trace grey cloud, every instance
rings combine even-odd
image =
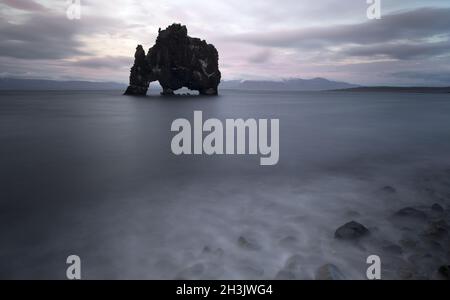
[[[275,31],[262,33],[249,33],[226,37],[225,40],[252,44],[263,46],[293,48],[305,48],[309,49],[332,46],[338,46],[351,44],[362,45],[386,43],[401,40],[407,40],[416,41],[438,35],[445,35],[449,34],[450,22],[450,8],[422,8],[416,10],[401,12],[383,16],[382,20],[371,20],[363,23],[322,27],[304,28],[292,30]]]
[[[21,24],[16,24],[8,23],[4,20],[0,21],[0,56],[28,59],[58,59],[84,53],[78,49],[83,45],[73,38],[78,30],[72,26],[65,26],[62,19],[53,17],[48,18],[38,17],[34,17]]]
[[[345,56],[370,57],[383,56],[390,58],[403,60],[412,59],[423,58],[445,54],[450,54],[450,41],[444,42],[420,43],[403,43],[381,44],[366,46],[360,46],[350,47],[341,52]]]
[[[77,62],[65,60],[34,60],[31,64],[29,60],[5,57],[0,57],[0,63],[1,67],[0,72],[0,77],[26,78],[59,80],[63,79],[74,80],[107,81],[125,82],[127,80],[129,73],[129,66],[121,68],[120,66],[109,67],[105,64],[101,67],[96,67],[93,65],[88,66],[87,62],[80,64]]]
[[[132,56],[128,57],[122,56],[108,56],[104,57],[94,57],[90,58],[82,59],[73,63],[74,65],[82,67],[91,68],[108,68],[112,69],[123,68],[130,68],[133,62]]]
[[[86,53],[75,48],[80,45],[73,41],[69,41],[62,45],[60,44],[56,44],[49,47],[46,41],[2,41],[0,44],[0,56],[12,57],[16,58],[27,59],[58,59],[68,57],[75,55],[82,55]]]
[[[26,11],[43,11],[47,10],[45,7],[38,3],[32,0],[2,0],[1,3],[2,3],[12,8],[13,8]]]
[[[265,63],[269,61],[272,56],[272,52],[269,50],[264,50],[254,55],[249,58],[249,62],[253,63],[257,63],[257,64],[261,63]]]
[[[58,59],[72,57],[76,55],[87,55],[89,54],[82,50],[84,44],[77,38],[81,35],[88,35],[96,33],[108,33],[114,28],[119,28],[121,23],[116,20],[105,18],[96,18],[90,17],[84,18],[78,21],[71,21],[66,18],[64,14],[58,15],[47,13],[35,13],[22,23],[11,23],[4,20],[0,20],[0,56],[28,59]]]

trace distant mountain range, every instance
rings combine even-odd
[[[317,91],[332,90],[354,88],[359,86],[343,82],[332,81],[322,78],[315,78],[313,79],[288,79],[280,81],[268,81],[246,80],[241,80],[225,81],[221,82],[220,87],[222,89],[251,90],[259,90],[282,91]]]
[[[58,81],[52,80],[30,79],[1,78],[0,78],[0,90],[125,90],[128,85],[112,82],[103,82],[81,81]]]
[[[358,92],[375,92],[428,93],[450,93],[450,87],[400,87],[380,86],[368,87],[360,86],[343,82],[332,81],[322,78],[316,78],[314,79],[291,79],[279,81],[236,80],[226,81],[222,81],[219,87],[220,89],[247,90],[278,91],[335,91]],[[0,90],[116,90],[125,91],[127,85],[122,83],[110,82],[76,81],[60,81],[52,80],[30,79],[0,78]],[[151,89],[160,88],[158,84],[152,84]]]

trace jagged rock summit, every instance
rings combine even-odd
[[[142,46],[138,45],[136,49],[134,65],[132,66],[130,74],[130,82],[125,94],[128,95],[146,95],[150,82],[158,81],[163,89],[162,95],[173,95],[175,90],[186,87],[192,90],[196,90],[202,95],[217,95],[221,76],[218,66],[218,53],[215,47],[204,40],[197,38],[189,37],[186,26],[179,24],[172,24],[164,30],[160,30],[154,46],[146,54]]]

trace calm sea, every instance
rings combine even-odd
[[[449,243],[440,242],[440,249],[428,248],[420,238],[421,223],[398,226],[390,219],[395,211],[406,206],[430,207],[436,201],[448,210],[450,199],[450,97],[446,95],[383,93],[303,92],[282,93],[223,91],[219,97],[182,96],[165,98],[155,94],[144,98],[122,96],[120,91],[47,91],[27,92],[1,91],[0,99],[0,278],[65,278],[67,256],[74,254],[81,256],[82,278],[207,279],[273,279],[286,269],[299,279],[313,278],[317,268],[326,263],[334,263],[347,278],[363,279],[366,272],[366,256],[378,253],[392,267],[384,272],[388,278],[399,278],[399,267],[409,268],[413,274],[429,274],[449,258]],[[179,118],[192,120],[194,110],[202,110],[204,118],[256,118],[280,119],[280,159],[277,166],[260,167],[259,156],[174,156],[170,150],[172,120]],[[333,239],[336,228],[352,219],[364,224],[372,233],[370,238],[356,245]],[[417,240],[418,246],[414,249],[403,247],[402,254],[383,252],[385,245],[401,245],[405,239]],[[430,252],[433,260],[416,264],[411,257]],[[385,186],[392,186],[397,192],[387,194]],[[436,193],[423,193],[432,188]]]

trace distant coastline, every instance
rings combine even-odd
[[[368,92],[385,93],[418,93],[435,94],[439,93],[443,94],[450,93],[450,87],[406,87],[384,86],[360,86],[353,84],[342,82],[331,81],[323,78],[316,78],[312,79],[291,79],[279,81],[236,80],[226,81],[221,82],[219,89],[224,90],[249,91],[284,92],[319,92],[323,91],[342,92],[357,92],[364,93]],[[31,91],[36,90],[43,91],[47,90],[51,91],[72,90],[123,90],[128,86],[124,83],[112,82],[76,81],[64,81],[39,79],[0,78],[0,91]],[[160,89],[160,87],[153,86],[151,89]]]
[[[390,93],[427,93],[425,94],[432,93],[450,93],[450,87],[401,87],[379,86],[373,87],[360,87],[344,89],[336,89],[332,91],[345,92],[363,92],[361,93],[367,92]]]

